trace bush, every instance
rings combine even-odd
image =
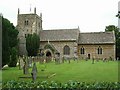
[[[28,88],[32,88],[30,89],[34,88],[34,90],[40,88],[40,90],[42,89],[47,90],[48,88],[57,89],[77,90],[116,90],[120,89],[120,82],[101,82],[89,83],[83,82],[73,81],[69,81],[66,83],[61,83],[52,81],[48,83],[47,81],[38,82],[38,81],[35,82],[31,81],[27,82],[23,81],[18,81],[20,82],[12,80],[11,81],[5,82],[3,82],[2,86],[3,90],[7,88],[7,89],[12,90],[14,89],[12,88],[17,88],[14,90],[20,90]]]
[[[10,67],[16,67],[17,63],[17,50],[14,46],[11,50],[10,61],[8,65]]]

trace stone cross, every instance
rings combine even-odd
[[[31,74],[32,76],[32,80],[35,81],[37,76],[37,70],[36,63],[34,62]]]

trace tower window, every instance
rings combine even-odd
[[[25,25],[28,25],[28,20],[25,20]]]

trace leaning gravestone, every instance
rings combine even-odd
[[[35,81],[37,76],[37,70],[36,63],[34,63],[33,66],[31,74],[32,76],[32,80]]]

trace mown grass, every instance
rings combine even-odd
[[[46,63],[44,64],[37,63],[37,67],[38,71],[37,76],[38,76],[37,81],[45,81],[45,80],[49,82],[49,81],[53,81],[62,82],[64,83],[70,80],[84,82],[103,82],[101,81],[110,82],[117,82],[118,80],[118,61],[114,61],[104,62],[103,61],[95,62],[93,65],[91,60],[87,61],[82,60],[77,63],[77,61],[73,61],[72,59],[71,63],[65,62],[61,64],[55,64],[55,62]],[[31,76],[31,67],[29,70],[29,74],[27,75],[23,75],[23,70],[19,70],[19,67],[9,67],[3,70],[2,71],[2,80],[5,81],[11,80],[30,81],[33,79],[29,78],[20,78],[18,77],[25,76]],[[57,74],[56,75],[50,78],[46,78],[51,75],[53,74]],[[45,67],[45,71],[40,71]]]
[[[1,90],[2,86],[2,70],[0,70],[0,90]]]

